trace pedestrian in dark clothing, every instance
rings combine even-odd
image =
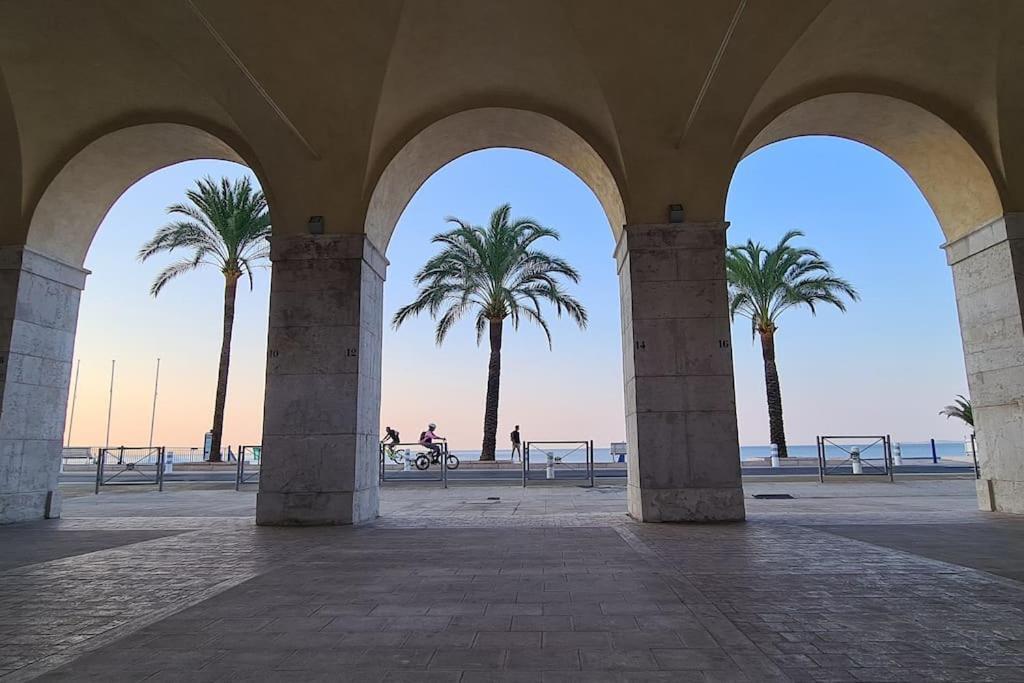
[[[519,425],[515,425],[515,429],[511,432],[510,437],[512,445],[512,453],[509,461],[514,463],[517,453],[521,462],[522,459],[521,440],[519,429]]]

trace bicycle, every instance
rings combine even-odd
[[[427,470],[432,465],[440,465],[440,457],[432,451],[420,451],[415,453],[409,448],[398,449],[392,444],[385,444],[384,449],[385,457],[395,464],[405,467],[407,462],[412,464],[419,471]],[[448,452],[446,460],[447,469],[451,470],[458,469],[460,462],[457,456]]]
[[[439,465],[441,461],[438,452],[429,449],[429,451],[421,452],[416,455],[414,463],[415,467],[419,470],[427,470],[431,464]],[[447,451],[447,447],[445,444],[445,448],[441,450],[446,456],[445,462],[448,470],[453,470],[458,469],[460,462],[457,456],[452,454]]]

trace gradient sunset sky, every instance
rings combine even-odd
[[[741,163],[733,180],[727,207],[730,243],[751,239],[771,244],[793,227],[859,289],[863,300],[847,312],[792,310],[782,317],[777,345],[789,442],[810,443],[820,433],[891,433],[896,441],[963,438],[963,427],[938,415],[939,409],[967,388],[950,272],[941,249],[942,234],[926,201],[906,174],[885,156],[854,142],[816,136],[787,141],[762,149]],[[429,242],[449,213],[482,224],[496,205],[510,201],[515,215],[528,215],[561,232],[562,241],[544,246],[576,264],[584,279],[574,291],[591,313],[586,332],[551,314],[554,348],[550,352],[540,330],[529,326],[505,334],[499,440],[518,422],[527,438],[593,439],[598,447],[624,438],[618,291],[611,230],[596,198],[574,174],[542,156],[518,150],[494,149],[463,156],[432,175],[406,208],[387,252],[390,263],[385,290],[385,321],[413,297],[412,275],[436,248]],[[156,300],[148,294],[150,281],[166,261],[136,262],[136,250],[166,219],[164,207],[179,200],[196,177],[244,176],[247,169],[227,162],[199,161],[179,164],[143,178],[120,198],[101,225],[85,264],[92,271],[82,298],[75,357],[81,363],[71,445],[99,446],[104,444],[111,361],[116,359],[111,445],[144,445],[148,439],[156,358],[162,358],[154,443],[176,446],[200,445],[209,425],[219,347],[223,278],[213,270],[195,272],[169,284]],[[479,448],[487,361],[486,343],[478,348],[469,320],[452,331],[443,348],[434,345],[432,320],[420,317],[396,331],[388,327],[384,335],[382,421],[413,437],[431,420],[456,449]],[[259,270],[252,288],[239,288],[224,443],[259,443],[261,430],[270,270]],[[737,320],[732,331],[741,444],[758,445],[768,442],[762,363],[747,320]]]

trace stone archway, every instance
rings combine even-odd
[[[60,515],[60,494],[57,483],[80,298],[88,274],[82,267],[89,246],[107,211],[129,186],[155,170],[184,161],[211,157],[245,164],[242,155],[218,137],[198,127],[174,123],[149,123],[118,129],[89,142],[67,160],[46,185],[25,223],[22,243],[0,248],[0,295],[4,312],[1,355],[6,357],[6,375],[1,389],[0,429],[7,444],[0,465],[15,478],[0,496],[0,523]]]
[[[953,241],[1003,215],[1003,204],[1000,190],[989,167],[963,135],[937,115],[911,102],[879,94],[844,92],[814,97],[779,112],[767,124],[739,139],[743,157],[769,144],[789,138],[810,135],[828,135],[850,139],[876,149],[902,167],[918,186],[934,211],[947,239]]]
[[[604,209],[612,232],[617,240],[626,221],[622,174],[618,177],[590,143],[572,129],[551,117],[527,110],[503,108],[480,108],[453,114],[426,127],[405,144],[391,159],[373,186],[367,210],[364,232],[381,251],[385,250],[401,213],[420,186],[435,172],[446,164],[463,155],[488,148],[505,147],[531,151],[550,158],[573,172],[592,190]]]
[[[174,123],[148,123],[116,130],[89,143],[67,161],[46,187],[32,211],[26,238],[26,247],[70,265],[81,266],[97,229],[110,208],[127,189],[140,179],[160,169],[180,162],[201,159],[213,159],[229,161],[252,167],[234,148],[215,135],[197,126]]]
[[[742,156],[778,140],[805,135],[830,135],[854,140],[881,152],[905,170],[924,195],[935,214],[947,241],[943,246],[952,271],[977,437],[981,476],[978,482],[979,505],[982,509],[1024,513],[1024,470],[1020,463],[1020,425],[1023,421],[1024,320],[1020,273],[1024,272],[1024,215],[1006,212],[1007,201],[997,162],[984,158],[963,134],[938,115],[914,103],[880,94],[845,92],[812,97],[749,126],[747,135],[736,138]]]
[[[312,235],[275,240],[263,461],[256,522],[271,525],[347,524],[373,520],[379,508],[378,455],[383,281],[387,262],[383,254],[401,212],[418,187],[443,164],[471,151],[493,147],[515,147],[539,153],[564,165],[588,184],[604,208],[617,243],[615,252],[620,280],[629,473],[629,513],[644,521],[724,521],[744,518],[724,274],[724,222],[629,225],[622,177],[581,135],[549,116],[516,109],[481,108],[454,114],[422,129],[395,153],[370,190],[363,234]]]

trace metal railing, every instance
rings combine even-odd
[[[861,435],[857,436],[817,436],[819,481],[824,483],[826,476],[886,476],[890,482],[894,480],[894,469],[892,461],[892,444],[890,435]],[[830,448],[832,453],[839,451],[839,459],[829,459]]]
[[[86,466],[94,464],[96,460],[96,456],[91,447],[63,447],[62,451],[59,472],[64,473],[66,465],[79,464]]]
[[[531,440],[523,443],[523,467],[522,484],[525,488],[530,480],[580,480],[587,481],[590,488],[594,486],[595,471],[594,464],[594,449],[592,440],[553,440],[549,441]],[[566,459],[579,452],[583,453],[585,457],[582,463]],[[543,458],[540,469],[543,475],[533,468],[532,458],[537,459]]]
[[[100,449],[97,457],[95,493],[98,494],[102,486],[119,485],[155,485],[159,491],[163,490],[165,467],[165,447],[122,447]]]
[[[235,490],[238,491],[243,484],[254,483],[258,483],[260,478],[262,459],[262,449],[261,445],[238,445]]]
[[[379,452],[379,482],[394,481],[413,482],[436,481],[441,482],[443,488],[447,488],[449,464],[450,455],[446,441],[439,441],[435,444],[440,447],[440,455],[436,455],[427,447],[417,442],[388,444],[380,443]],[[429,471],[435,465],[439,466],[437,476],[419,475],[414,473]]]

